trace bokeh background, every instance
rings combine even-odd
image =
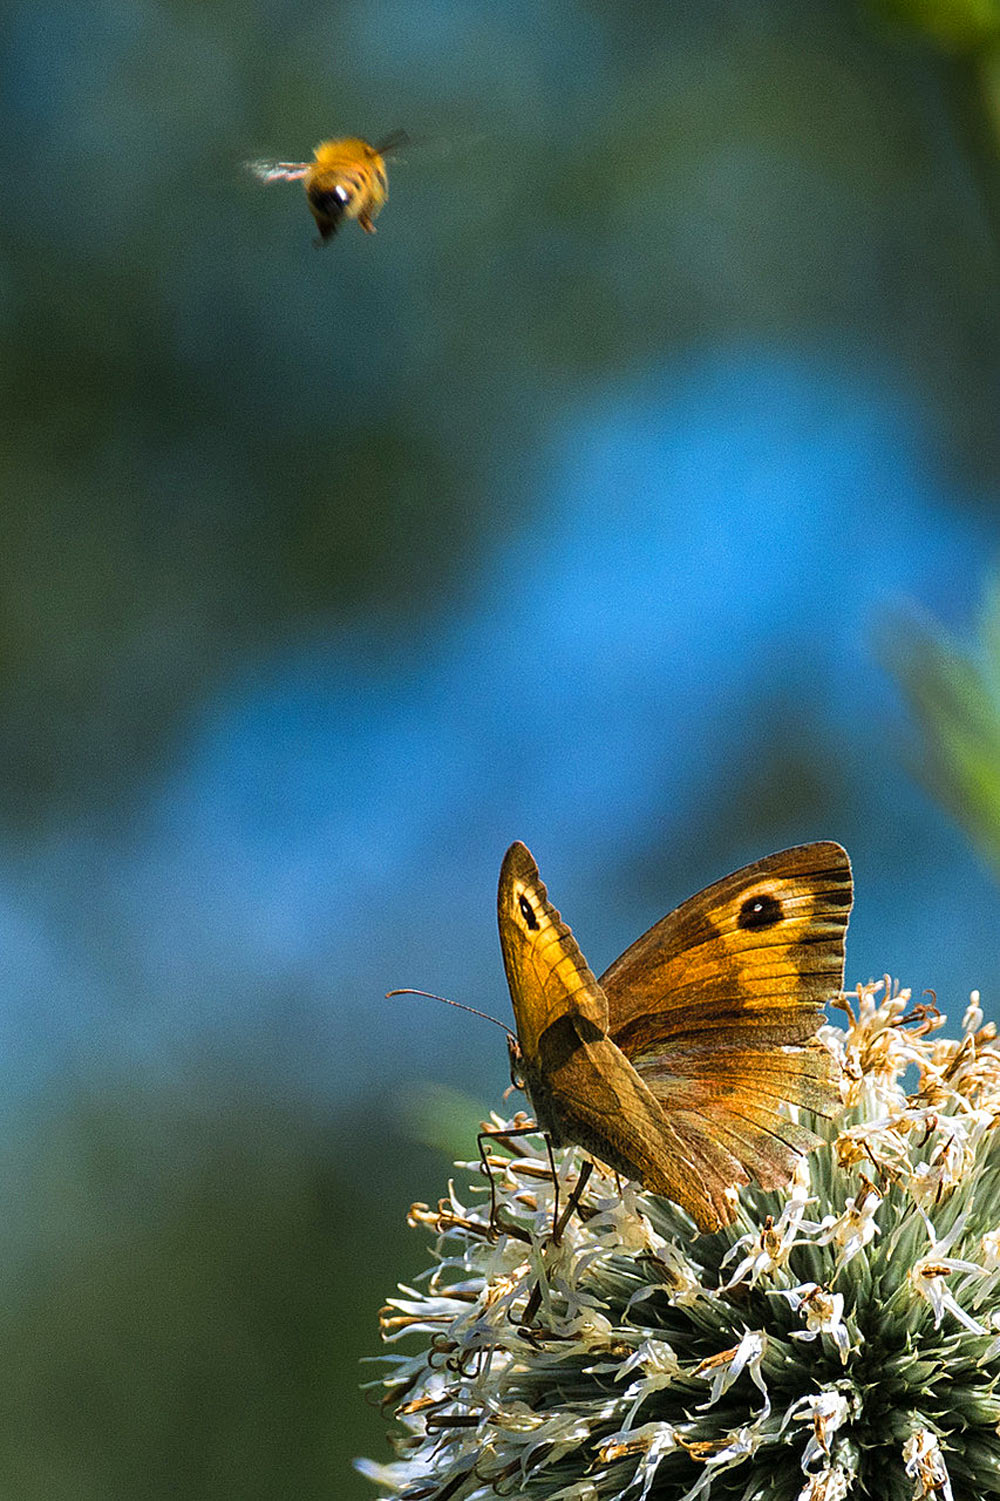
[[[506,1049],[495,1029],[425,1000],[383,1000],[390,986],[419,985],[508,1017],[494,924],[495,874],[510,839],[525,839],[597,971],[675,902],[738,864],[795,841],[834,836],[852,851],[859,895],[847,946],[849,981],[889,972],[959,1015],[973,986],[1000,1017],[992,787],[1000,759],[987,601],[1000,545],[1000,208],[996,140],[996,5],[851,3],[492,0],[14,0],[6,15],[2,79],[0,650],[0,1247],[0,1489],[25,1501],[145,1496],[356,1498],[370,1494],[349,1459],[386,1453],[381,1417],[358,1395],[359,1356],[378,1353],[377,1307],[428,1255],[403,1218],[411,1199],[436,1199],[506,1084]],[[322,135],[412,134],[375,239],[350,226],[320,253],[298,186],[258,187],[239,170],[247,156],[306,157]]]

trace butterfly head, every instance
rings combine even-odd
[[[520,1091],[526,1091],[525,1062],[522,1047],[517,1037],[512,1033],[508,1033],[507,1039],[511,1086]]]

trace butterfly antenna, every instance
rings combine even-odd
[[[456,1001],[422,990],[406,988],[391,991],[386,993],[386,998],[390,998],[404,995],[414,995],[437,1000],[487,1020],[498,1026],[507,1033],[508,1037],[514,1037],[515,1035],[510,1028],[496,1018],[480,1010]]]

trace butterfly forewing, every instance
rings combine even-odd
[[[675,1133],[651,1093],[607,1034],[607,1003],[570,930],[550,902],[534,861],[525,846],[516,842],[507,852],[501,870],[498,892],[498,918],[503,957],[513,1004],[521,1054],[519,1068],[539,1125],[556,1145],[576,1142],[624,1175],[667,1193],[698,1154]],[[718,1215],[710,1197],[697,1182],[686,1195],[680,1190],[672,1196],[684,1203],[701,1223],[718,1223]]]
[[[527,1057],[536,1054],[545,1029],[569,1011],[585,1018],[603,1034],[608,1030],[607,1003],[569,928],[549,899],[533,858],[523,843],[515,842],[508,850],[501,868],[498,890],[498,922],[503,958],[511,993],[519,1041]]]

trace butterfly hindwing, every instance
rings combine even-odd
[[[609,1005],[609,1033],[684,1138],[726,1145],[766,1188],[787,1180],[797,1154],[815,1144],[815,1135],[782,1112],[782,1103],[828,1111],[836,1101],[830,1056],[812,1039],[823,1018],[820,1007],[839,992],[843,981],[844,939],[852,898],[851,862],[839,844],[824,842],[788,849],[728,876],[684,903],[631,946],[600,979]]]

